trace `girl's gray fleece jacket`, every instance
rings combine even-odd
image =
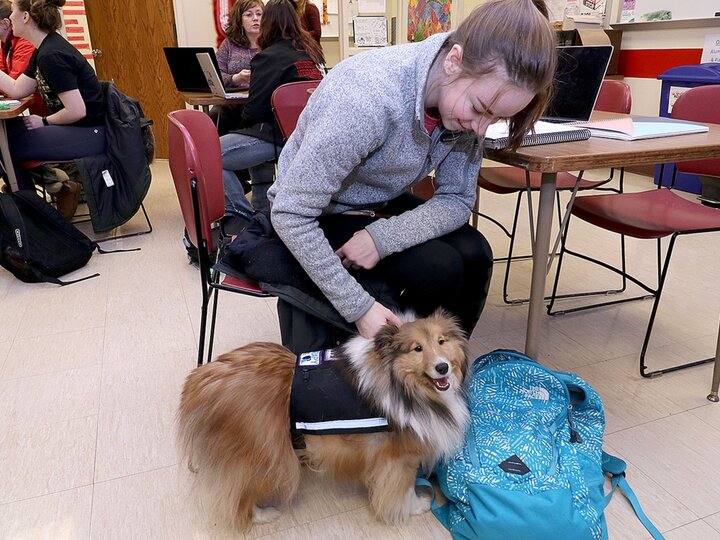
[[[432,198],[415,209],[388,219],[379,219],[366,228],[373,239],[381,258],[453,231],[467,222],[475,200],[476,180],[482,155],[474,133],[450,133],[437,127],[430,136],[424,126],[424,99],[426,82],[431,65],[449,34],[435,35],[419,43],[396,46],[363,53],[343,61],[333,68],[312,95],[295,129],[280,154],[277,179],[268,194],[272,204],[271,219],[276,232],[330,302],[348,322],[355,322],[369,310],[374,300],[344,268],[319,227],[316,218],[321,215],[380,208],[434,170],[437,190]]]

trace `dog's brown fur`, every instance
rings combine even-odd
[[[415,495],[414,482],[418,466],[430,467],[440,458],[451,453],[462,441],[468,414],[462,384],[467,371],[466,341],[458,325],[444,313],[407,323],[401,327],[387,326],[371,341],[356,337],[344,346],[360,393],[375,404],[389,419],[393,431],[366,434],[305,436],[306,448],[298,456],[313,468],[328,472],[334,477],[360,481],[367,487],[371,504],[378,518],[388,523],[396,523],[429,509],[429,499]],[[179,414],[179,440],[191,467],[198,471],[198,479],[212,498],[211,504],[228,523],[244,531],[254,522],[268,521],[277,516],[276,506],[289,504],[295,495],[300,479],[300,462],[293,449],[289,431],[289,399],[296,358],[289,350],[272,343],[253,343],[221,356],[216,361],[196,369],[188,377],[183,390]],[[447,376],[441,378],[435,368],[443,361],[449,365]],[[441,391],[447,382],[449,389]]]

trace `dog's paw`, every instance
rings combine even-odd
[[[432,496],[423,492],[418,494],[414,494],[414,499],[412,504],[410,510],[411,515],[419,515],[424,513],[430,510],[432,506]]]
[[[256,506],[253,508],[252,521],[253,524],[262,524],[271,522],[277,519],[281,514],[280,510],[274,507],[269,506],[267,507],[258,507]]]

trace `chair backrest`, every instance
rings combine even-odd
[[[274,91],[271,97],[271,104],[275,117],[283,138],[286,139],[291,135],[295,128],[299,117],[308,101],[313,90],[322,82],[318,80],[312,80],[310,81],[300,81],[283,84]]]
[[[214,250],[212,231],[212,224],[224,216],[224,190],[219,137],[215,126],[209,116],[198,110],[184,109],[168,113],[168,130],[169,164],[188,235],[193,244],[199,248],[204,239],[210,252]],[[196,219],[191,186],[194,179],[197,183],[201,239],[197,237]]]
[[[671,116],[673,118],[704,123],[720,124],[720,89],[720,85],[707,85],[689,89],[681,94],[673,106]],[[677,171],[685,173],[720,177],[720,158],[714,159],[684,162],[678,162]]]
[[[595,110],[625,114],[629,114],[631,110],[632,99],[630,86],[622,80],[606,79],[602,83],[601,88],[595,106]]]

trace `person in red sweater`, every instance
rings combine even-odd
[[[2,52],[0,59],[0,69],[15,79],[24,72],[28,65],[35,48],[31,43],[24,39],[13,35],[12,28],[12,24],[9,18],[12,11],[11,2],[8,0],[0,0],[0,37]]]
[[[12,24],[9,17],[12,10],[12,6],[10,0],[0,0],[0,44],[1,48],[0,63],[0,70],[10,75],[13,79],[17,79],[26,69],[35,50],[35,47],[30,42],[23,38],[15,36],[12,29]],[[30,108],[31,114],[37,114],[41,116],[45,116],[49,114],[39,94],[40,93],[36,93],[34,102]]]
[[[293,0],[296,6],[296,11],[300,20],[303,29],[310,33],[317,43],[320,44],[321,34],[321,23],[319,9],[312,3],[308,0]]]

